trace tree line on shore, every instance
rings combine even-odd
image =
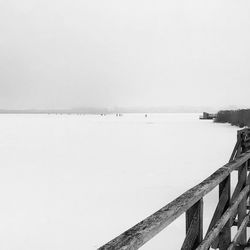
[[[241,127],[248,126],[250,127],[250,109],[241,109],[237,110],[223,110],[218,112],[216,117],[214,120],[215,122],[222,123],[227,123],[227,122],[233,125]]]

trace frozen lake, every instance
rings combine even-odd
[[[199,114],[149,114],[147,118],[142,114],[127,115],[120,117],[113,115],[102,116],[86,115],[0,115],[0,148],[1,152],[0,179],[0,196],[1,200],[0,211],[0,249],[7,250],[70,250],[95,249],[113,238],[168,203],[189,188],[197,184],[228,161],[236,140],[236,132],[238,128],[225,124],[215,124],[211,121],[198,120]],[[142,248],[147,250],[178,249],[184,240],[185,220],[181,217]],[[217,189],[205,198],[205,213],[211,214],[217,201]],[[205,225],[210,222],[205,220]]]

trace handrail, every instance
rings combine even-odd
[[[210,176],[203,181],[201,183],[190,189],[168,204],[156,212],[123,233],[103,246],[98,249],[101,250],[112,250],[116,249],[129,250],[134,250],[139,248],[152,238],[177,218],[184,213],[189,209],[197,202],[202,199],[205,195],[211,191],[230,175],[231,172],[239,168],[243,164],[250,159],[250,150],[246,151],[248,152],[242,154],[234,160],[221,167]]]

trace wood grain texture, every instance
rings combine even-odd
[[[234,191],[231,199],[231,203],[234,203],[235,199],[236,199],[240,192],[243,188],[243,182],[240,181],[239,183],[239,180]],[[237,226],[238,221],[237,219],[237,223],[235,223],[235,219],[238,213],[237,214],[237,210],[230,220],[230,226],[236,225]],[[250,172],[247,177],[247,182],[246,180],[247,185],[250,185]],[[249,164],[249,159],[247,162],[248,166]]]
[[[230,185],[230,180],[228,177],[224,185],[222,192],[220,192],[219,197],[219,201],[214,213],[214,214],[211,221],[206,234],[207,235],[219,219],[225,210],[226,204],[228,204],[228,198],[229,200],[228,192],[227,192]],[[216,249],[218,245],[219,241],[218,237],[217,240],[216,238],[212,244],[212,248]]]
[[[239,229],[241,224],[246,216],[247,210],[247,197],[244,197],[240,203],[238,207],[238,229]],[[243,188],[246,184],[247,180],[247,163],[245,163],[239,168],[238,173],[238,182],[242,182]],[[247,240],[246,229],[243,229],[240,235],[238,240],[240,245],[245,245]]]
[[[226,250],[231,241],[231,231],[230,220],[228,220],[225,225],[222,229],[219,235],[218,240],[218,245],[220,250]],[[231,184],[231,179],[230,174],[224,181],[219,184],[219,197],[224,196],[224,194],[227,198],[227,201],[223,209],[223,214],[229,208],[230,204],[230,200]]]
[[[203,199],[199,201],[186,212],[186,237],[183,243],[181,250],[191,250],[196,248],[202,242],[203,238]]]

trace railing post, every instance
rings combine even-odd
[[[193,250],[197,248],[202,241],[203,239],[203,199],[201,199],[196,203],[191,207],[191,208],[187,210],[186,215],[186,236],[185,240],[181,249],[184,250]]]
[[[247,166],[247,176],[248,174],[249,176],[250,172],[249,173],[248,171],[250,171],[249,166],[250,168],[250,160],[247,160],[246,165],[247,163],[246,168]],[[247,199],[247,206],[249,206],[250,205],[249,202],[249,197],[250,199],[249,194],[246,199]],[[246,185],[250,185],[250,181],[248,177],[247,178]]]
[[[247,197],[244,197],[238,207],[238,230],[240,226],[244,219],[247,214]],[[239,167],[238,172],[238,182],[242,183],[242,189],[246,186],[247,176],[248,161],[243,164],[243,165]],[[244,132],[245,131],[239,131],[238,136],[240,138],[241,146],[241,153],[245,153],[247,149],[246,150],[245,142],[246,136]],[[245,228],[240,235],[238,241],[239,244],[241,245],[245,245],[247,240],[247,231]]]
[[[218,246],[220,250],[226,250],[229,246],[231,242],[231,230],[230,219],[226,224],[222,230],[219,235],[219,246]],[[231,180],[230,173],[227,178],[219,184],[219,197],[223,196],[221,195],[226,195],[227,197],[227,201],[225,206],[223,210],[224,210],[223,213],[225,212],[230,205],[230,200]],[[223,192],[224,189],[224,194]]]
[[[244,219],[247,214],[247,197],[244,197],[238,207],[238,230],[240,226]],[[247,162],[240,167],[239,166],[238,175],[238,182],[241,182],[242,184],[242,189],[246,186],[247,176]],[[245,245],[247,240],[246,229],[244,229],[240,235],[238,241],[239,244],[241,245]]]

